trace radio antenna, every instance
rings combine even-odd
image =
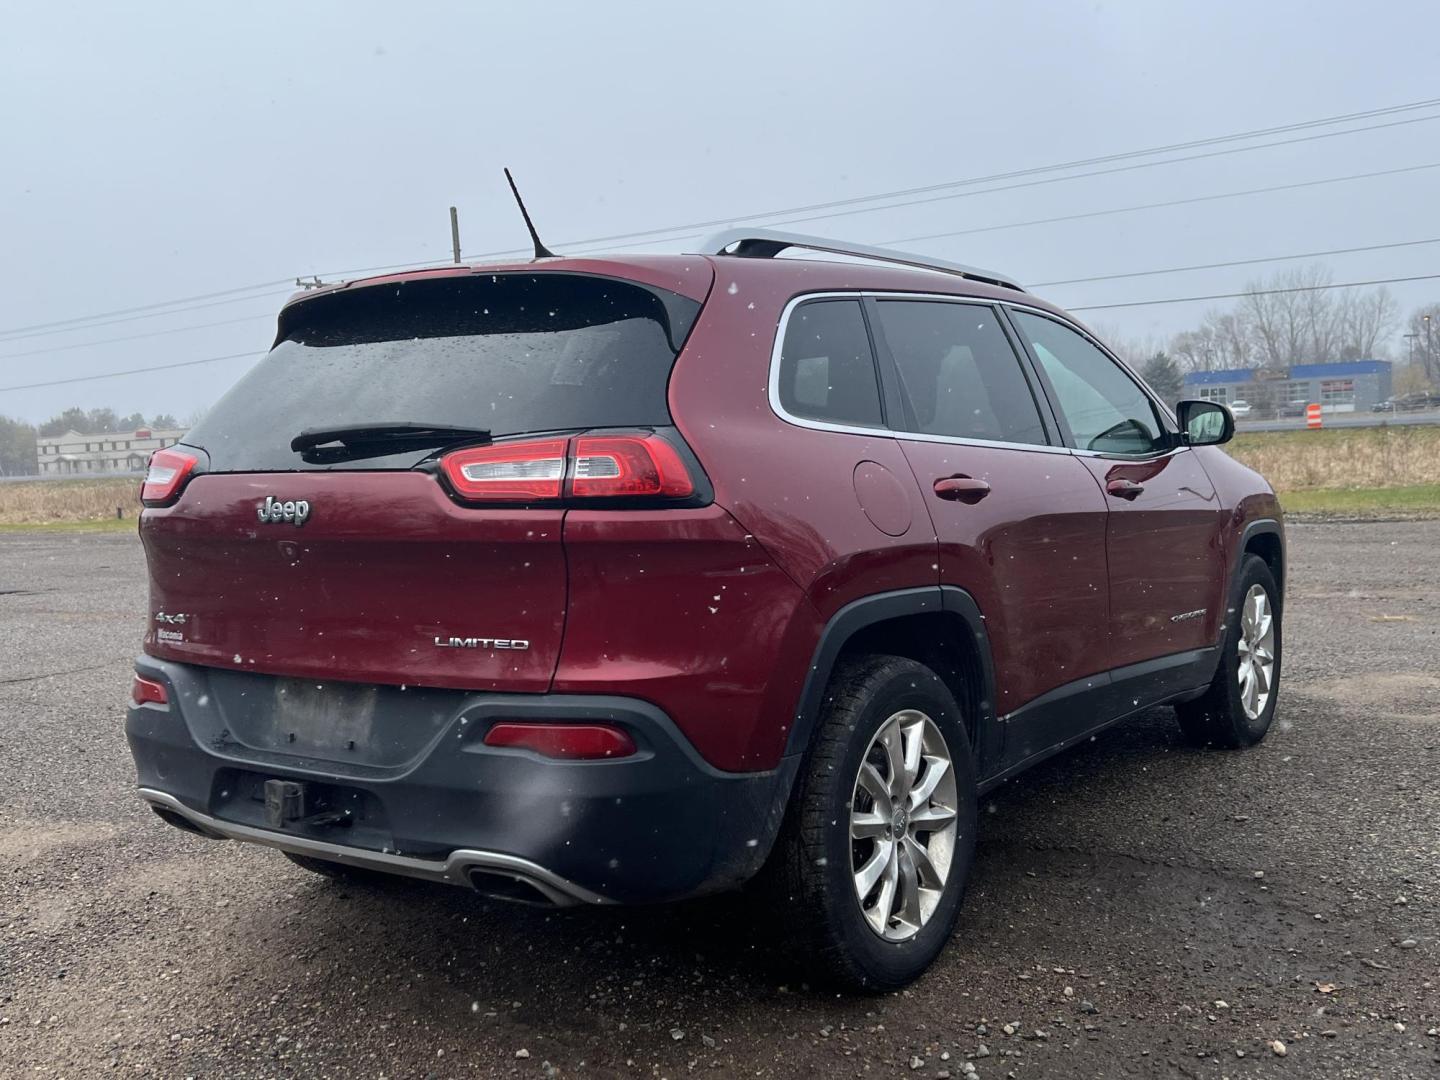
[[[541,241],[525,206],[509,169],[504,169],[505,176],[519,208],[534,246],[535,258],[546,258],[557,257]]]

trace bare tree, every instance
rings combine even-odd
[[[1407,334],[1411,335],[1408,354],[1414,358],[1432,384],[1440,384],[1440,303],[1433,303],[1415,310],[1410,317],[1407,327]]]
[[[1252,356],[1249,331],[1244,321],[1237,312],[1224,312],[1212,310],[1206,314],[1202,326],[1213,336],[1220,369],[1237,369],[1249,366]]]
[[[1131,337],[1124,334],[1117,325],[1106,323],[1096,323],[1090,326],[1098,338],[1127,364],[1133,368],[1139,368],[1144,362],[1157,353],[1165,351],[1165,340],[1154,336],[1140,337]]]
[[[1218,370],[1224,366],[1219,360],[1219,352],[1213,331],[1207,326],[1203,325],[1195,330],[1185,331],[1175,335],[1170,344],[1170,352],[1184,371],[1194,372]]]
[[[1338,299],[1336,307],[1340,346],[1336,359],[1366,359],[1377,358],[1385,351],[1384,342],[1393,335],[1398,319],[1398,305],[1390,292],[1383,286],[1373,290],[1348,292]]]
[[[1341,321],[1339,307],[1332,292],[1317,290],[1295,294],[1296,306],[1303,329],[1304,363],[1329,363],[1340,359],[1340,327]],[[1326,271],[1324,284],[1329,282],[1329,275]]]
[[[1185,372],[1228,370],[1256,367],[1277,371],[1299,364],[1385,357],[1398,320],[1397,304],[1387,289],[1330,291],[1331,273],[1322,263],[1284,271],[1246,285],[1246,293],[1231,310],[1210,309],[1196,328],[1175,334],[1166,345],[1152,338],[1128,338],[1113,327],[1099,328],[1102,336],[1120,356],[1137,368],[1158,352],[1167,352]],[[1429,376],[1440,383],[1440,306],[1431,306]],[[1417,359],[1425,354],[1423,308],[1411,318]]]
[[[1331,336],[1328,326],[1328,300],[1319,289],[1330,282],[1329,272],[1322,264],[1279,272],[1269,279],[1250,283],[1237,311],[1246,322],[1258,359],[1263,367],[1280,368],[1306,362],[1310,359],[1309,349],[1317,347],[1328,348]]]

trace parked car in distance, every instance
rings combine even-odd
[[[1285,552],[1281,508],[1266,480],[1222,452],[1234,419],[1220,403],[1182,400],[1173,413],[1083,325],[1001,274],[809,237],[744,230],[712,239],[701,255],[580,257],[411,271],[309,290],[282,308],[275,347],[176,445],[152,456],[138,527],[149,569],[150,607],[125,726],[142,796],[166,822],[200,836],[266,844],[319,875],[400,874],[542,905],[655,903],[745,886],[757,896],[760,924],[818,976],[843,987],[892,990],[919,976],[951,935],[976,849],[979,800],[1025,769],[1138,712],[1169,704],[1195,744],[1243,748],[1264,739],[1275,713],[1281,669]],[[869,261],[776,258],[806,248]]]
[[[1395,410],[1401,412],[1410,412],[1423,411],[1432,407],[1439,400],[1433,395],[1424,391],[1417,391],[1392,398]]]
[[[1371,407],[1371,411],[1375,413],[1383,413],[1394,412],[1396,408],[1395,398],[1391,398],[1375,402]]]
[[[1232,414],[1236,419],[1247,417],[1251,414],[1252,408],[1248,402],[1242,399],[1238,399],[1228,404]]]
[[[1297,399],[1284,403],[1278,411],[1278,415],[1283,418],[1305,417],[1310,402],[1305,399]]]

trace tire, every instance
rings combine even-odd
[[[393,875],[388,875],[377,871],[320,858],[287,852],[281,852],[289,860],[296,865],[310,872],[329,879],[352,884],[367,883],[379,883],[391,879]]]
[[[931,669],[908,659],[877,654],[841,661],[832,677],[812,747],[767,871],[769,903],[778,905],[788,945],[817,979],[846,989],[879,992],[901,988],[921,975],[940,952],[953,930],[974,854],[978,798],[969,738],[954,696]],[[907,779],[900,791],[917,793],[883,803],[871,793],[877,784],[890,784],[887,745],[896,748]],[[866,897],[860,897],[856,866],[877,881]],[[903,818],[884,811],[898,801],[905,811]],[[868,761],[871,770],[862,781],[860,767]],[[924,851],[924,866],[911,843]],[[887,887],[893,900],[884,908]],[[853,840],[853,830],[868,834]],[[948,767],[936,765],[948,755]]]
[[[1282,657],[1282,610],[1274,577],[1265,561],[1254,554],[1244,555],[1231,592],[1220,659],[1212,684],[1200,698],[1176,706],[1177,717],[1186,739],[1195,745],[1238,749],[1256,744],[1264,738],[1271,725],[1278,700]],[[1262,593],[1271,633],[1261,634],[1254,618],[1254,598]],[[1271,661],[1267,670],[1262,660],[1249,664],[1258,681],[1253,684],[1241,680],[1248,656],[1264,657],[1267,653]]]

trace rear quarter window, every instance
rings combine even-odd
[[[779,402],[786,413],[796,417],[844,425],[879,427],[883,424],[877,371],[859,300],[839,299],[808,301],[794,308],[785,325],[777,376]]]

